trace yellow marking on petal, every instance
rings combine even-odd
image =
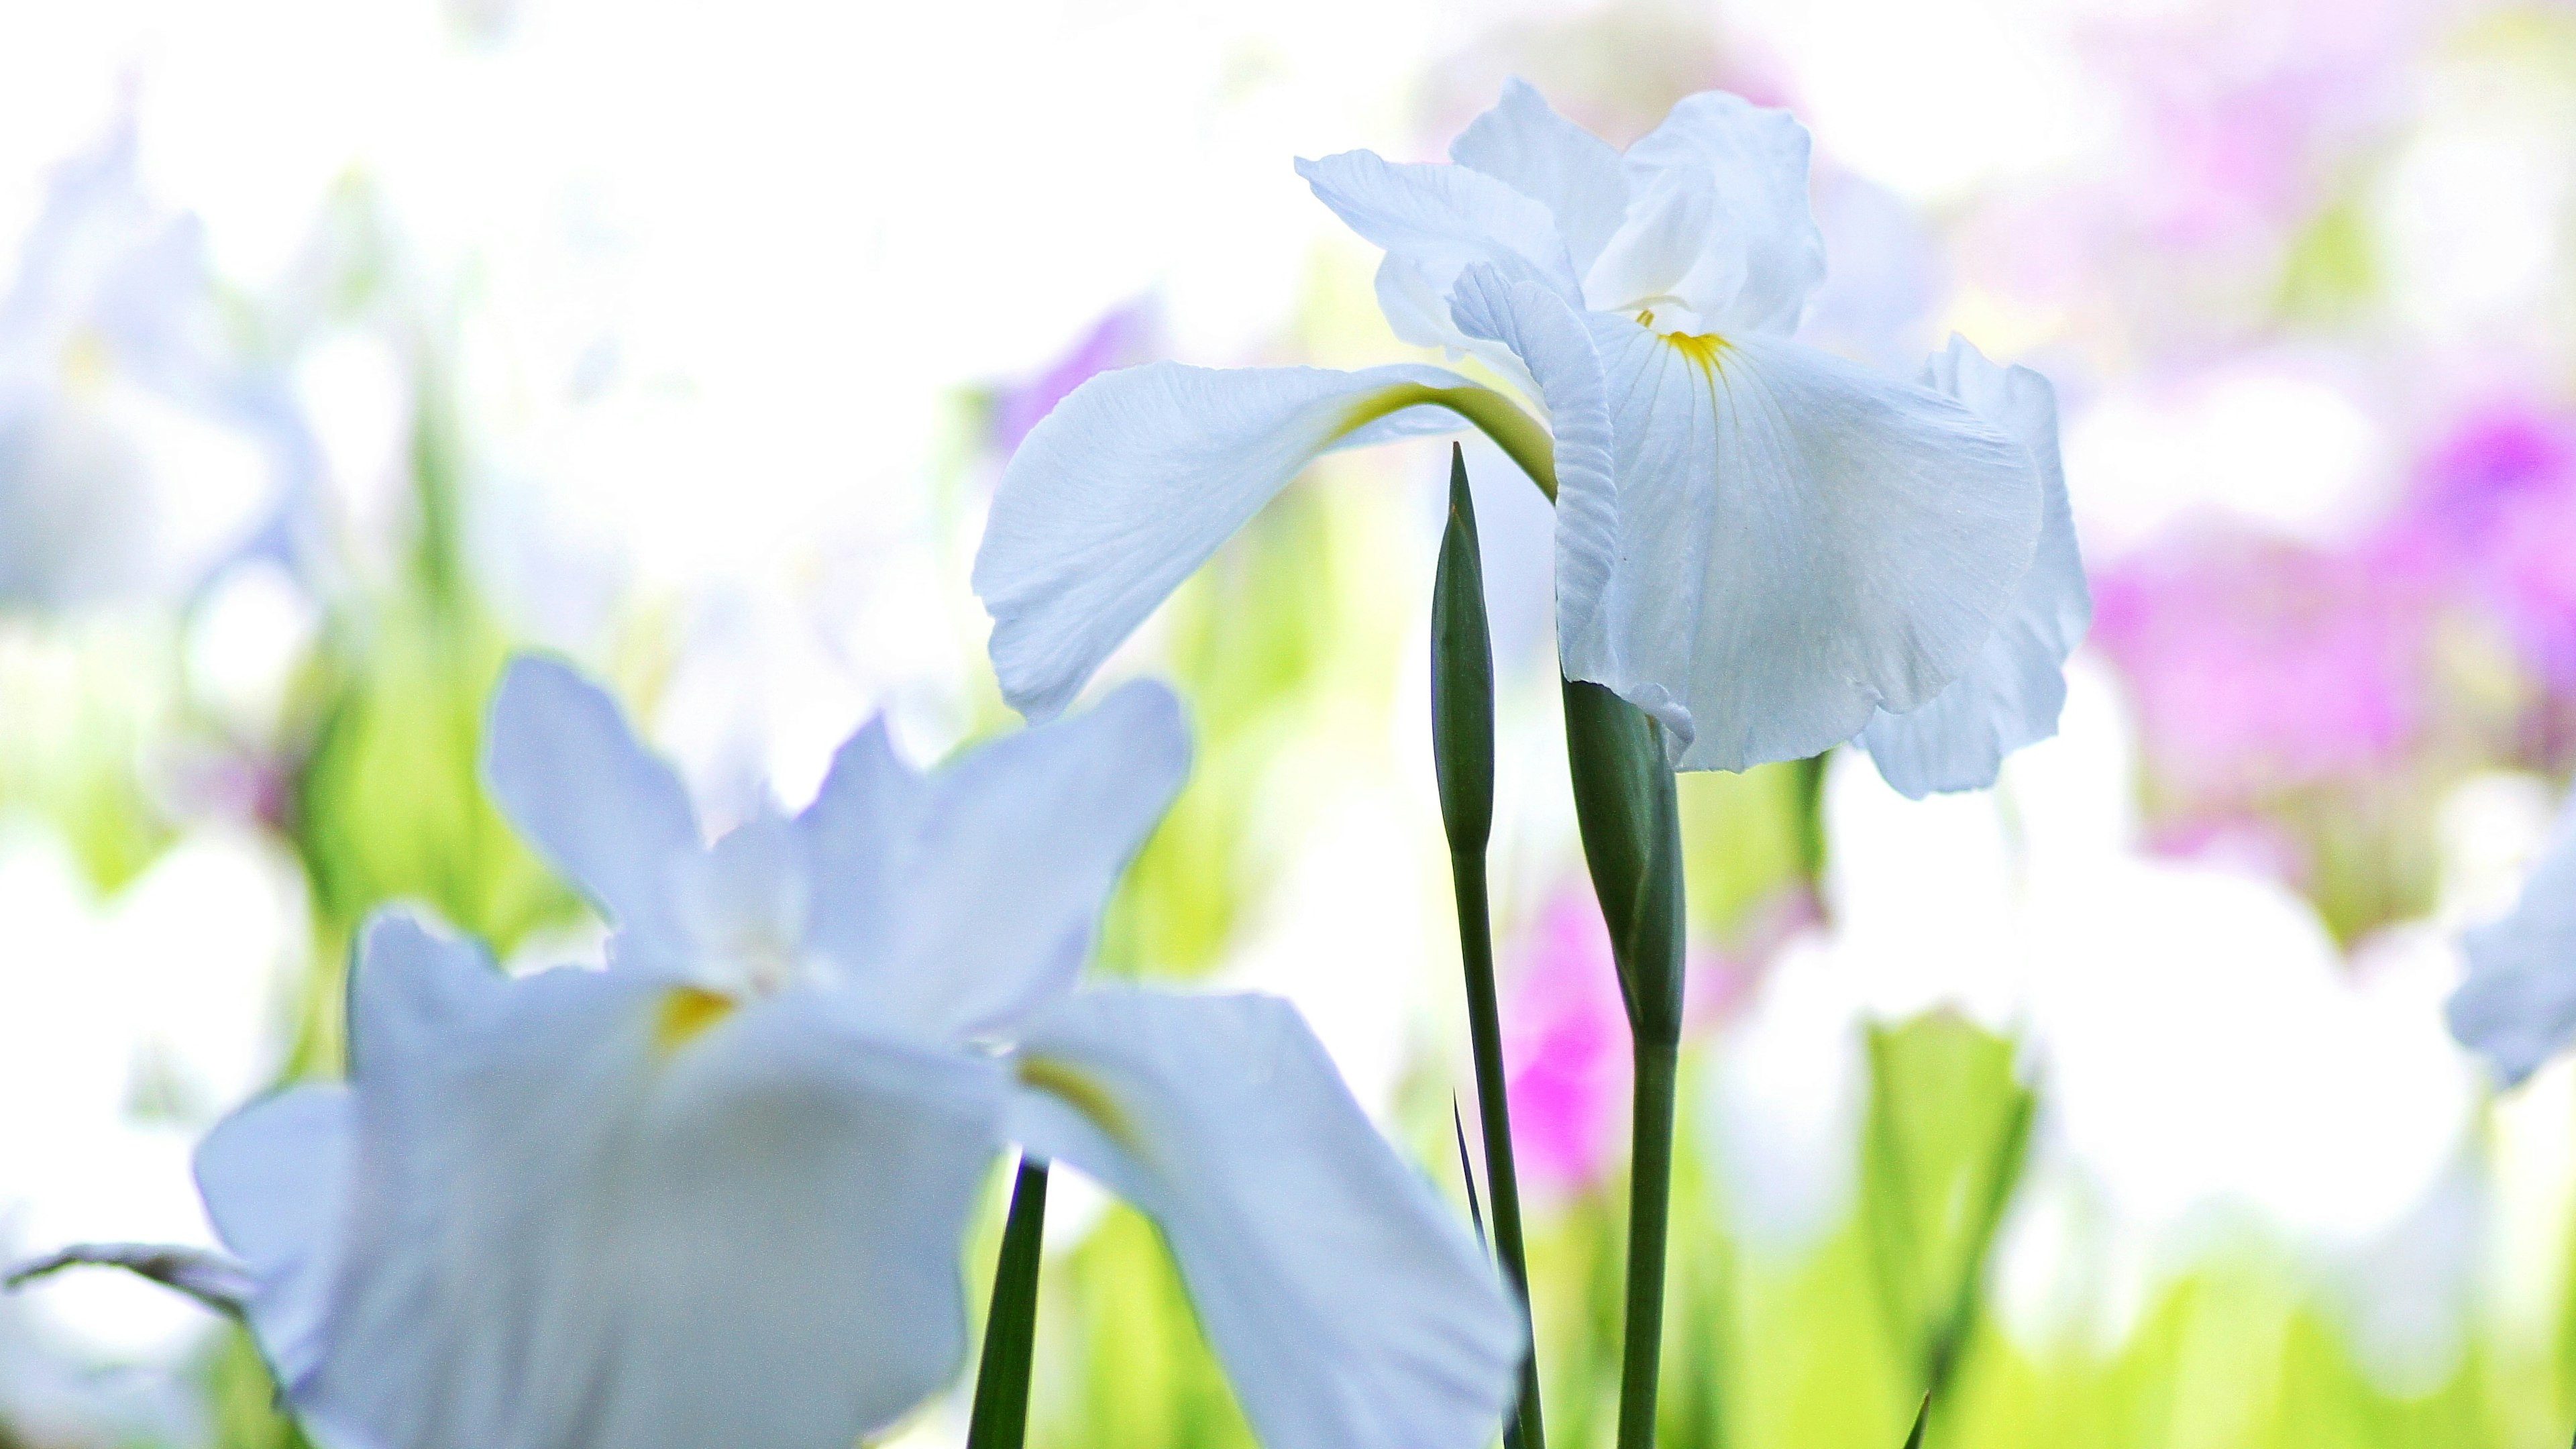
[[[737,1004],[734,998],[693,986],[677,986],[665,991],[660,1002],[653,1038],[655,1051],[666,1059],[732,1014]]]
[[[1522,468],[1552,502],[1557,493],[1552,437],[1542,425],[1498,391],[1481,386],[1438,387],[1403,382],[1370,394],[1354,402],[1331,437],[1336,441],[1370,424],[1411,407],[1429,405],[1447,408],[1483,432]]]
[[[1062,1100],[1130,1151],[1141,1151],[1140,1142],[1125,1111],[1106,1084],[1077,1065],[1057,1059],[1021,1056],[1015,1062],[1015,1073],[1020,1083]]]
[[[1665,334],[1663,340],[1699,367],[1705,375],[1713,379],[1722,369],[1722,358],[1732,347],[1725,339],[1717,334],[1675,334]]]
[[[72,335],[63,346],[60,356],[60,368],[64,385],[73,392],[84,395],[94,394],[106,388],[114,372],[113,349],[105,336],[94,328],[83,328]]]

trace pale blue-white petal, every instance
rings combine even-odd
[[[716,1443],[839,1449],[896,1418],[954,1373],[965,1341],[959,1241],[993,1146],[1002,1083],[990,1061],[863,1036],[809,992],[748,1004],[630,973],[563,970],[515,982],[431,948],[416,925],[380,924],[356,975],[352,1037],[359,1148],[349,1230],[322,1357],[294,1400],[324,1443],[376,1449],[555,1449],[559,1446],[690,1449]]]
[[[1572,263],[1549,207],[1492,176],[1451,163],[1391,163],[1364,149],[1295,163],[1315,194],[1363,238],[1417,267],[1435,294],[1445,295],[1468,266],[1492,265],[1513,279],[1539,282],[1570,302],[1582,294]]]
[[[2576,795],[2571,797],[2512,911],[2502,919],[2465,932],[2463,942],[2470,972],[2446,1005],[2450,1031],[2463,1045],[2489,1059],[2502,1086],[2518,1085],[2576,1038]]]
[[[796,823],[805,840],[812,886],[808,909],[807,944],[849,977],[881,965],[894,933],[894,914],[904,860],[917,833],[930,793],[927,781],[895,754],[885,719],[880,715],[837,749],[823,785]]]
[[[1703,92],[1677,104],[1657,129],[1631,146],[1622,161],[1629,195],[1624,222],[1586,274],[1585,295],[1592,308],[1622,312],[1677,304],[1697,315],[1698,329],[1732,338],[1747,332],[1786,334],[1795,330],[1804,305],[1825,274],[1825,253],[1808,195],[1809,136],[1788,111],[1758,107],[1725,92]]]
[[[1973,663],[2030,568],[2040,524],[2040,479],[2027,451],[2008,434],[1936,391],[1891,381],[1802,345],[1752,334],[1734,343],[1662,336],[1622,318],[1595,313],[1588,318],[1612,397],[1618,464],[1619,549],[1608,570],[1607,617],[1615,668],[1594,677],[1663,721],[1676,768],[1732,770],[1814,754],[1857,733],[1880,706],[1901,711],[1921,706]]]
[[[1913,799],[1934,792],[1983,788],[1994,783],[2005,755],[2055,734],[2065,695],[2063,666],[2090,623],[2091,604],[2063,476],[2054,392],[2046,377],[2024,366],[1998,366],[1957,336],[1927,364],[1925,382],[2010,433],[2028,450],[2038,468],[2042,489],[2042,524],[2033,562],[2009,610],[1968,670],[1928,703],[1902,715],[1879,710],[1859,737],[1888,784]]]
[[[701,849],[698,826],[685,790],[675,773],[634,738],[615,700],[567,666],[551,659],[523,655],[511,662],[491,707],[484,758],[484,776],[502,812],[547,862],[585,895],[620,932],[620,961],[673,970],[686,959],[686,946],[670,908],[674,863]]]
[[[1005,698],[1033,722],[1059,714],[1113,650],[1194,570],[1313,459],[1326,450],[1461,426],[1453,413],[1423,406],[1386,413],[1384,401],[1406,386],[1445,388],[1469,385],[1453,372],[1422,366],[1388,366],[1355,373],[1306,368],[1214,370],[1163,361],[1089,379],[1032,430],[1004,471],[974,564],[972,584],[995,621],[989,649]]]
[[[1617,497],[1614,442],[1609,399],[1601,364],[1582,316],[1542,287],[1508,280],[1494,269],[1480,266],[1463,273],[1453,303],[1458,324],[1472,334],[1495,342],[1523,360],[1549,410],[1557,484],[1555,532],[1557,620],[1561,667],[1570,677],[1593,677],[1613,669],[1604,602],[1610,566],[1617,553]]]
[[[1191,739],[1178,700],[1159,682],[1135,680],[1084,712],[981,745],[932,775],[916,838],[905,851],[882,964],[849,974],[842,985],[874,1018],[927,1039],[966,1039],[1001,1029],[1041,1003],[1071,990],[1118,875],[1167,810],[1188,771]]]
[[[1450,154],[1454,162],[1495,178],[1548,207],[1578,277],[1588,270],[1625,219],[1628,191],[1619,153],[1608,144],[1552,110],[1536,89],[1517,77],[1506,80],[1499,103],[1475,119],[1451,144]]]
[[[342,1085],[300,1086],[253,1103],[222,1120],[199,1145],[194,1158],[195,1175],[211,1221],[227,1249],[249,1269],[254,1285],[245,1307],[255,1336],[274,1375],[291,1392],[306,1381],[321,1358],[351,1188],[355,1129],[353,1100]]]
[[[1258,1437],[1270,1449],[1339,1449],[1359,1445],[1480,1449],[1496,1435],[1526,1341],[1524,1323],[1466,1231],[1428,1186],[1377,1134],[1294,1009],[1274,998],[1104,991],[1067,998],[1030,1025],[1017,1056],[1011,1132],[1033,1154],[1072,1163],[1109,1186],[1159,1222],[1208,1336]]]

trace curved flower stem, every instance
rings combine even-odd
[[[1634,1091],[1629,1249],[1618,1437],[1618,1449],[1650,1449],[1654,1445],[1671,1174],[1678,1050],[1676,1044],[1640,1037],[1634,1043]]]
[[[1453,388],[1405,382],[1366,396],[1351,410],[1340,430],[1341,437],[1412,406],[1437,406],[1451,410],[1481,431],[1521,468],[1552,503],[1558,492],[1552,437],[1544,426],[1501,392],[1474,383]]]
[[[1033,1349],[1048,1170],[1045,1160],[1024,1155],[1019,1166],[994,1281],[967,1438],[968,1449],[1017,1449],[1023,1442]]]

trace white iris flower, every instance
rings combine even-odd
[[[1034,720],[1052,717],[1162,598],[1320,452],[1474,423],[1555,496],[1559,660],[1568,677],[1601,682],[1662,720],[1675,767],[1733,769],[1812,754],[1855,735],[1879,715],[1918,711],[1977,663],[2031,572],[2045,514],[2041,468],[2010,426],[1944,390],[1899,383],[1790,339],[1825,264],[1807,193],[1808,135],[1791,116],[1718,92],[1690,97],[1624,155],[1551,111],[1534,90],[1517,82],[1452,145],[1455,164],[1395,165],[1362,151],[1299,164],[1318,197],[1385,253],[1377,295],[1398,336],[1488,363],[1549,420],[1544,431],[1503,395],[1436,366],[1211,370],[1163,362],[1093,378],[1031,433],[1004,473],[973,582],[996,621],[990,648],[1007,697]],[[1957,778],[1946,748],[1916,740],[1928,778]],[[1984,690],[1979,709],[2020,701]]]
[[[494,705],[487,774],[510,817],[615,925],[609,968],[504,978],[478,949],[391,914],[370,928],[352,989],[350,1081],[297,1088],[243,1110],[209,1135],[197,1164],[212,1218],[255,1282],[247,1314],[290,1400],[329,1449],[690,1449],[714,1443],[840,1449],[903,1414],[955,1372],[966,1338],[958,1253],[980,1182],[1002,1140],[1091,1172],[1159,1221],[1251,1422],[1275,1449],[1382,1443],[1470,1449],[1489,1438],[1509,1395],[1525,1329],[1470,1240],[1373,1129],[1294,1010],[1273,998],[1073,989],[1104,897],[1187,773],[1187,730],[1167,690],[1134,684],[1080,717],[982,746],[925,778],[897,760],[881,720],[844,745],[813,805],[793,819],[761,818],[706,847],[679,779],[633,739],[611,699],[559,665],[519,661]]]
[[[1888,783],[1909,798],[1994,785],[2004,756],[2055,734],[2067,692],[2063,666],[2091,622],[2091,604],[2062,471],[2054,391],[2045,377],[2028,367],[1996,365],[1964,339],[1954,335],[1947,350],[1927,362],[1923,381],[2013,435],[2034,459],[2042,481],[2042,525],[2032,565],[1973,663],[1928,703],[1901,714],[1882,707],[1858,736]]]
[[[2518,1085],[2576,1039],[2576,796],[2570,796],[2512,911],[2501,919],[2467,931],[2462,940],[2470,971],[2446,1007],[2451,1031],[2462,1044],[2490,1059],[2502,1086]]]

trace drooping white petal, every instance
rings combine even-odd
[[[278,1381],[291,1392],[308,1378],[322,1356],[331,1291],[338,1266],[353,1169],[354,1103],[344,1086],[309,1084],[255,1102],[221,1121],[197,1147],[194,1172],[210,1218],[227,1248],[250,1270],[255,1285],[245,1306],[259,1343]]]
[[[1564,671],[1575,677],[1593,677],[1613,668],[1602,603],[1610,565],[1617,552],[1617,493],[1610,403],[1601,364],[1582,316],[1542,287],[1508,280],[1493,268],[1479,266],[1463,273],[1452,303],[1459,327],[1510,350],[1525,363],[1550,413],[1557,484],[1555,536],[1559,650]]]
[[[616,701],[568,667],[553,660],[525,655],[512,661],[493,700],[483,770],[496,802],[526,840],[621,930],[621,960],[665,970],[685,959],[685,947],[669,896],[673,863],[701,849],[697,822],[684,788],[672,769],[635,740]]]
[[[356,979],[352,1045],[358,1129],[356,1193],[323,1356],[295,1400],[323,1442],[386,1449],[592,1445],[677,1449],[724,1443],[839,1449],[905,1411],[954,1371],[964,1343],[958,1236],[991,1152],[1001,1083],[990,1062],[861,1036],[809,993],[749,1004],[630,973],[563,970],[515,982],[435,948],[416,924],[397,918],[374,929]]]
[[[1879,706],[1901,711],[1923,705],[1973,662],[2030,567],[2040,523],[2040,480],[2027,452],[2007,434],[1940,393],[1890,381],[1810,348],[1757,335],[1733,340],[1660,336],[1625,319],[1594,313],[1588,319],[1611,392],[1618,462],[1619,551],[1607,570],[1607,616],[1616,668],[1593,677],[1664,721],[1677,769],[1735,769],[1813,754],[1858,733]]]
[[[1456,164],[1391,163],[1364,149],[1296,163],[1317,197],[1365,239],[1418,268],[1435,294],[1446,295],[1464,269],[1479,264],[1494,266],[1513,279],[1536,281],[1570,302],[1582,295],[1567,247],[1548,206],[1492,176]]]
[[[1247,1418],[1269,1449],[1337,1449],[1353,1445],[1404,1445],[1414,1449],[1478,1449],[1495,1435],[1526,1340],[1523,1322],[1474,1245],[1421,1178],[1379,1138],[1294,1010],[1274,998],[1103,991],[1065,999],[1030,1026],[1015,1064],[1024,1088],[1013,1095],[1012,1132],[1031,1153],[1072,1163],[1116,1190],[1162,1225],[1208,1338],[1227,1368]]]
[[[2516,1086],[2576,1038],[2576,797],[2571,797],[2512,911],[2502,919],[2466,932],[2462,941],[2469,961],[2469,975],[2449,1000],[2446,1013],[2452,1034],[2464,1045],[2490,1059],[2502,1086]]]
[[[1178,700],[1156,681],[1136,681],[1120,688],[1086,713],[1030,728],[977,748],[932,776],[917,838],[910,843],[882,966],[848,975],[843,988],[865,1001],[872,1016],[937,1041],[973,1037],[1002,1027],[1043,1001],[1071,990],[1116,877],[1168,808],[1188,770],[1191,742]]]
[[[2055,734],[2066,691],[2062,667],[2090,623],[2091,605],[2059,457],[2055,395],[2046,377],[2024,366],[1997,366],[1961,337],[1953,337],[1948,349],[1927,363],[1925,382],[2011,433],[2033,457],[2041,479],[2042,522],[2034,558],[2011,607],[1968,670],[1928,703],[1902,715],[1879,710],[1859,738],[1890,785],[1916,800],[1931,792],[1983,788],[1993,784],[2005,755]]]
[[[1586,274],[1584,294],[1593,308],[1633,314],[1637,308],[1676,303],[1696,314],[1701,329],[1734,338],[1748,332],[1786,334],[1795,330],[1804,305],[1825,274],[1825,253],[1808,196],[1809,136],[1789,111],[1761,108],[1725,92],[1705,92],[1680,101],[1656,130],[1630,147],[1623,160],[1628,197],[1625,219]]]
[[[847,974],[880,964],[893,933],[893,918],[903,856],[915,836],[930,793],[926,780],[895,754],[886,722],[880,715],[837,749],[823,785],[797,822],[814,880],[807,906],[807,943]]]
[[[1475,119],[1450,145],[1452,161],[1507,183],[1522,194],[1548,206],[1578,276],[1587,271],[1624,220],[1628,190],[1619,153],[1607,143],[1553,111],[1536,89],[1518,78],[1507,79],[1499,103]]]
[[[1098,375],[1083,384],[1032,430],[1003,473],[974,565],[973,586],[995,621],[989,649],[1006,699],[1034,722],[1060,714],[1104,659],[1202,562],[1322,451],[1459,427],[1454,414],[1427,406],[1384,411],[1402,388],[1467,386],[1457,374],[1424,366],[1389,366],[1354,373],[1305,368],[1214,370],[1167,362]]]

